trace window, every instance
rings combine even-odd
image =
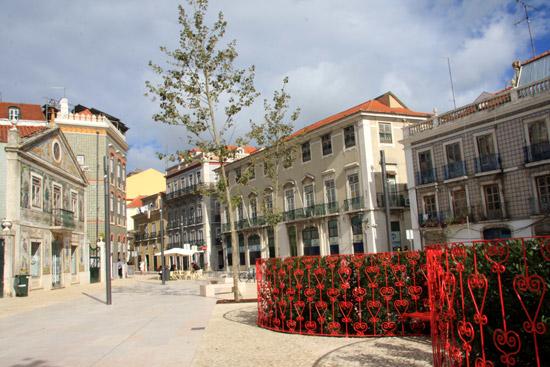
[[[485,196],[485,206],[487,219],[498,219],[502,217],[502,207],[500,197],[500,192],[498,184],[492,184],[488,185],[484,185],[483,189]]]
[[[199,185],[202,182],[201,177],[201,171],[197,171],[199,172],[196,172],[196,181]]]
[[[527,156],[526,157],[526,162],[541,161],[539,160],[550,159],[550,145],[549,141],[547,125],[545,120],[539,120],[531,122],[527,125],[528,137],[528,146],[526,149]]]
[[[263,174],[264,176],[268,176],[269,172],[269,165],[268,161],[264,161],[263,166]]]
[[[311,160],[310,142],[309,141],[307,142],[302,144],[301,148],[302,150],[302,160],[303,162],[307,162]]]
[[[247,168],[250,180],[256,179],[255,178],[255,165],[253,164],[249,164]]]
[[[194,177],[193,175],[189,175],[188,180],[189,186],[193,186],[194,184]]]
[[[285,191],[285,201],[286,211],[291,211],[295,209],[294,198],[294,190],[292,189],[290,189]]]
[[[235,181],[236,183],[239,179],[240,181],[241,175],[241,170],[240,168],[236,168],[235,171]]]
[[[445,167],[445,179],[450,179],[463,176],[466,174],[464,165],[462,161],[461,146],[459,142],[449,144],[445,145],[445,151],[447,164]]]
[[[37,208],[42,208],[42,179],[41,177],[32,175],[32,192],[31,190],[32,207]]]
[[[329,179],[324,182],[325,186],[325,190],[326,202],[330,208],[336,205],[337,199],[336,200],[335,182],[333,179]]]
[[[62,207],[62,189],[61,185],[55,184],[52,185],[53,190],[52,201],[52,208],[55,209],[61,209]]]
[[[476,159],[476,172],[484,172],[496,170],[500,168],[500,164],[496,150],[495,144],[494,137],[493,133],[489,133],[485,134],[476,136],[476,141],[478,156]]]
[[[111,157],[109,161],[109,166],[110,176],[111,184],[113,184],[114,178],[114,159]]]
[[[110,196],[110,211],[113,212],[114,210],[114,200],[113,193],[111,193]]]
[[[461,222],[465,219],[468,214],[467,201],[466,191],[463,186],[451,192],[451,202],[454,220],[456,222]]]
[[[339,248],[338,241],[339,237],[338,232],[338,221],[335,219],[333,219],[328,221],[329,242],[330,246],[330,255],[339,254]]]
[[[85,165],[85,156],[83,155],[78,155],[76,156],[78,164],[82,166],[83,165]]]
[[[240,264],[241,265],[246,265],[245,249],[244,242],[244,236],[243,234],[239,234],[238,240],[239,246]]]
[[[74,214],[76,220],[78,217],[78,193],[73,191],[71,191],[71,210]]]
[[[11,120],[19,120],[20,116],[20,109],[17,107],[10,107],[8,110],[8,119]]]
[[[31,242],[31,264],[30,273],[31,277],[36,278],[40,277],[41,275],[41,254],[40,243],[38,242]]]
[[[323,157],[332,153],[332,145],[331,136],[330,134],[326,134],[321,137],[322,145],[322,151]]]
[[[435,182],[435,171],[433,168],[433,164],[431,150],[426,150],[418,152],[419,174],[417,178],[417,184],[426,184]]]
[[[60,144],[56,139],[52,144],[52,153],[53,157],[56,162],[60,162],[61,160],[61,148]]]
[[[117,166],[117,178],[118,186],[121,187],[122,187],[122,169],[120,161],[118,161]]]
[[[379,125],[379,137],[380,143],[387,143],[391,144],[392,142],[392,130],[391,123],[384,123],[380,122]]]
[[[306,208],[310,208],[314,206],[315,204],[314,197],[314,193],[313,186],[311,183],[310,185],[304,186],[304,192],[305,206]]]
[[[548,213],[550,210],[550,175],[545,175],[536,177],[536,182],[538,198],[539,211],[542,213]]]
[[[272,195],[273,194],[269,193],[264,196],[265,208],[268,213],[272,213],[273,209],[273,202]]]
[[[437,208],[436,199],[435,195],[431,194],[433,195],[427,195],[423,197],[424,211],[424,215],[428,217],[424,219],[431,219],[436,217],[437,215]]]
[[[202,205],[198,204],[196,207],[196,222],[198,223],[202,223]]]
[[[345,148],[348,148],[353,147],[356,145],[355,138],[355,130],[353,125],[349,126],[344,128],[344,144]]]
[[[240,202],[237,206],[237,219],[239,220],[243,220],[244,218],[244,210],[242,202]]]
[[[350,198],[352,199],[357,198],[361,196],[360,194],[359,181],[358,173],[355,173],[348,175],[348,183]]]
[[[252,220],[256,220],[257,218],[257,201],[255,197],[251,197],[253,198],[250,198],[250,208],[251,218]]]

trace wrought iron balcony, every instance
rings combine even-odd
[[[444,217],[443,213],[437,212],[434,212],[430,213],[419,213],[418,217],[419,225],[422,228],[428,228],[439,227],[443,225],[444,223]]]
[[[475,170],[476,173],[479,173],[493,171],[501,169],[501,162],[499,154],[488,154],[474,158]]]
[[[304,213],[303,208],[299,208],[295,209],[287,211],[284,212],[283,217],[284,221],[289,221],[293,220],[300,219],[304,218]]]
[[[550,159],[550,142],[543,142],[534,144],[524,147],[525,163],[529,163],[534,162]]]
[[[466,163],[463,161],[457,161],[443,166],[444,170],[444,179],[447,180],[455,178],[460,177],[466,176]]]
[[[417,185],[421,185],[428,184],[436,182],[437,178],[436,168],[433,168],[433,169],[417,171],[416,174],[416,183]]]
[[[68,210],[57,208],[52,209],[52,226],[56,227],[60,227],[66,229],[75,229],[74,212]]]
[[[358,196],[350,199],[346,199],[344,202],[344,210],[347,211],[359,210],[364,208],[364,201],[362,196]]]
[[[409,200],[407,195],[398,192],[396,193],[394,192],[389,194],[390,207],[395,208],[405,207],[409,207],[410,205]],[[385,207],[384,197],[384,193],[377,193],[377,206],[380,207]]]

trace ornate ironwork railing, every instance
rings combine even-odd
[[[398,336],[428,334],[428,322],[405,317],[407,313],[427,311],[428,304],[427,279],[424,269],[424,255],[419,252],[396,252],[391,253],[295,257],[283,259],[258,259],[256,264],[258,292],[258,326],[265,328],[288,333],[340,336]]]
[[[58,208],[54,208],[52,211],[52,225],[58,227],[62,227],[68,229],[74,229],[75,227],[74,212],[67,210]]]

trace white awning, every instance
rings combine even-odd
[[[178,255],[183,256],[192,256],[195,252],[189,249],[185,248],[171,248],[171,249],[164,251],[164,256]],[[155,252],[155,256],[161,256],[161,252],[157,252],[156,254]]]

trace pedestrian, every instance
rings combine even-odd
[[[120,259],[117,263],[118,270],[118,274],[119,278],[123,278],[123,264],[121,260]]]

